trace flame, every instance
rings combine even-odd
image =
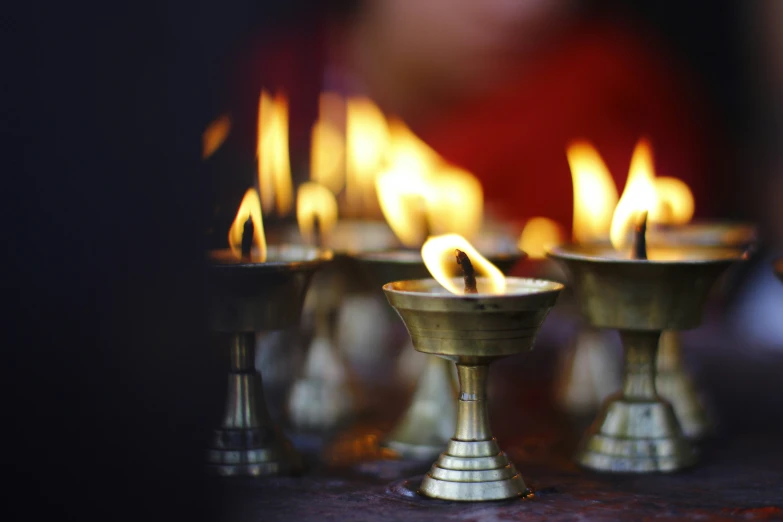
[[[202,158],[207,159],[219,149],[225,141],[231,129],[231,121],[228,115],[222,115],[207,126],[202,136]]]
[[[422,177],[430,175],[442,161],[439,155],[421,139],[413,133],[405,123],[397,119],[389,121],[389,142],[387,152],[387,164],[397,170],[406,172],[413,176]]]
[[[627,181],[622,195],[615,209],[611,224],[610,239],[613,246],[616,250],[624,250],[630,246],[633,228],[642,212],[652,213],[658,204],[655,185],[655,179],[653,159],[651,146],[646,139],[640,139],[636,146],[632,157]]]
[[[405,246],[412,247],[418,247],[427,237],[429,227],[425,194],[425,179],[411,173],[400,170],[390,170],[377,177],[376,184],[380,207],[387,222],[394,233]]]
[[[657,177],[654,181],[658,201],[658,205],[651,211],[650,217],[651,221],[662,224],[671,225],[683,225],[688,223],[694,215],[695,205],[693,194],[687,184],[677,178],[669,177]]]
[[[567,148],[567,155],[572,177],[574,200],[573,223],[573,238],[576,242],[583,243],[606,239],[609,235],[612,221],[612,211],[618,203],[618,194],[613,180],[603,160],[595,148],[587,141],[574,141]]]
[[[286,97],[278,93],[273,99],[267,92],[262,90],[259,101],[257,139],[257,155],[259,186],[263,207],[268,213],[274,208],[278,215],[284,215],[290,212],[293,205],[293,192],[290,167],[288,140],[288,106]]]
[[[228,238],[229,246],[232,252],[236,257],[240,258],[242,253],[241,248],[245,223],[249,217],[254,225],[253,243],[254,249],[251,255],[251,260],[262,262],[266,261],[267,251],[261,208],[261,204],[258,193],[255,189],[251,188],[246,191],[238,210],[234,221],[229,230]]]
[[[375,193],[375,180],[380,171],[389,140],[389,131],[386,118],[377,106],[370,100],[366,98],[351,98],[347,100],[346,111],[346,199],[349,207],[353,212],[365,213],[369,209],[375,208],[377,200]]]
[[[323,185],[336,194],[342,190],[345,184],[345,138],[342,126],[344,123],[345,101],[341,96],[335,93],[322,93],[319,100],[319,118],[313,126],[311,137],[311,179]]]
[[[470,259],[475,270],[476,276],[485,278],[478,281],[478,293],[503,294],[506,288],[506,281],[504,276],[498,268],[485,258],[463,237],[457,234],[447,234],[428,238],[421,249],[422,259],[433,278],[452,294],[464,295],[464,286],[459,278],[462,276],[462,271],[455,259],[455,250],[458,249],[466,253]]]
[[[305,182],[298,188],[297,199],[297,219],[301,236],[310,244],[316,243],[313,224],[317,217],[318,223],[318,233],[321,238],[325,238],[337,223],[338,211],[337,202],[333,193],[326,187],[314,182]]]
[[[534,217],[527,221],[523,229],[518,242],[518,246],[520,250],[528,254],[531,259],[541,259],[545,258],[547,249],[552,246],[561,243],[563,239],[563,233],[559,224],[551,219],[544,217]]]
[[[455,233],[474,240],[481,227],[483,214],[483,192],[481,183],[475,176],[468,172],[453,166],[445,166],[429,182],[426,186],[427,213],[432,234]]]
[[[427,206],[427,179],[431,174],[437,159],[435,153],[400,121],[396,120],[390,123],[390,141],[387,152],[387,169],[376,178],[376,192],[381,211],[388,224],[398,238],[405,246],[418,248],[427,237],[430,226]]]
[[[473,239],[481,228],[483,212],[483,191],[480,181],[471,173],[446,163],[438,154],[419,138],[402,121],[394,120],[390,122],[390,141],[387,157],[387,169],[376,178],[376,191],[382,213],[389,225],[403,244],[410,247],[419,247],[430,233],[435,234],[456,233]]]

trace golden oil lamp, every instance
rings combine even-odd
[[[695,206],[693,196],[688,186],[676,178],[655,176],[650,144],[644,139],[640,139],[634,151],[626,191],[634,191],[630,181],[643,178],[650,194],[651,221],[646,234],[646,244],[655,247],[717,247],[746,248],[756,240],[755,226],[745,223],[706,221],[691,221]],[[589,142],[575,141],[568,145],[567,154],[574,186],[574,211],[573,238],[575,243],[610,246],[609,234],[619,197],[611,176],[599,154]],[[615,379],[615,362],[607,340],[599,341],[603,333],[582,327],[571,350],[566,354],[557,392],[565,408],[571,411],[595,411],[606,396],[606,385],[619,387],[619,380]],[[693,381],[683,365],[679,334],[675,331],[662,332],[657,361],[657,389],[659,394],[671,402],[685,434],[696,441],[713,432],[714,423]]]
[[[432,498],[462,501],[483,501],[507,499],[527,495],[527,488],[521,475],[498,446],[489,423],[486,389],[490,362],[531,349],[537,332],[563,287],[560,283],[543,280],[522,278],[504,278],[502,272],[483,257],[462,237],[454,234],[429,238],[422,249],[422,256],[434,279],[421,279],[392,282],[383,286],[387,299],[404,321],[416,350],[456,363],[460,387],[456,426],[445,449],[421,482],[419,493]],[[464,273],[463,278],[453,277],[461,267]],[[477,278],[474,273],[486,274]]]
[[[683,363],[680,334],[676,331],[662,331],[657,361],[656,385],[658,393],[672,404],[685,435],[694,440],[700,440],[712,434],[715,430],[715,421],[705,397],[701,394]],[[651,229],[647,242],[651,246],[668,246],[749,249],[757,239],[756,227],[749,223],[713,222],[695,222],[677,226],[662,226]]]
[[[409,405],[395,426],[381,442],[381,447],[391,450],[393,454],[400,458],[420,460],[429,460],[440,454],[447,445],[452,435],[457,412],[456,391],[452,367],[447,360],[435,357],[428,357],[419,376]],[[381,252],[368,252],[354,257],[368,276],[380,288],[390,281],[423,279],[428,277],[429,273],[420,253],[412,250],[396,250]],[[508,273],[515,264],[526,256],[514,247],[504,251],[494,251],[487,257],[504,273]]]
[[[314,325],[313,334],[301,372],[295,379],[289,392],[287,408],[289,423],[300,432],[327,432],[353,417],[358,407],[358,398],[350,371],[343,352],[337,344],[336,321],[345,291],[345,283],[342,268],[338,262],[315,277],[304,307],[312,312]],[[301,184],[297,193],[297,218],[299,233],[305,244],[317,247],[333,243],[332,235],[337,226],[338,206],[336,198],[326,186],[312,181]]]
[[[656,360],[661,334],[665,330],[681,330],[698,327],[708,294],[719,277],[727,268],[744,257],[742,249],[692,246],[658,246],[647,249],[646,228],[648,211],[655,205],[655,190],[652,178],[652,158],[648,147],[644,146],[634,154],[626,188],[614,211],[610,233],[611,246],[594,244],[565,244],[550,249],[549,255],[564,266],[577,299],[581,313],[593,327],[618,329],[625,354],[625,367],[622,390],[605,401],[601,411],[580,445],[576,459],[581,465],[599,471],[640,473],[678,470],[693,464],[697,458],[694,448],[683,432],[680,423],[670,403],[659,395],[656,388]]]
[[[513,239],[500,231],[489,230],[483,220],[483,189],[475,176],[444,161],[401,122],[395,121],[388,126],[390,138],[387,164],[374,181],[379,207],[389,226],[404,248],[379,252],[367,252],[354,256],[369,278],[379,287],[391,281],[427,278],[429,274],[421,257],[420,248],[430,235],[457,233],[480,242],[490,258],[505,270],[509,270],[524,256]],[[428,460],[440,454],[449,442],[457,412],[453,368],[447,362],[434,357],[426,357],[417,380],[410,405],[396,425],[381,442],[382,447],[391,450],[390,454],[407,459]],[[403,349],[400,356],[403,364],[413,351]]]
[[[265,243],[259,196],[253,188],[245,196],[229,233],[229,249],[210,251],[208,258],[209,319],[211,331],[227,337],[230,354],[230,366],[225,411],[220,427],[216,429],[212,445],[208,453],[210,469],[222,476],[251,476],[295,473],[302,468],[301,459],[280,429],[270,418],[263,395],[261,375],[255,368],[255,332],[293,328],[298,326],[306,291],[313,273],[332,257],[330,252],[304,246],[287,246],[267,247]]]
[[[693,464],[696,456],[690,441],[686,438],[670,403],[658,395],[656,388],[656,357],[662,331],[694,328],[700,324],[702,310],[712,285],[726,268],[743,257],[739,249],[661,248],[649,251],[647,259],[632,259],[621,257],[611,248],[572,244],[559,246],[550,250],[550,256],[562,263],[569,274],[569,281],[578,298],[582,314],[594,327],[618,329],[625,353],[625,371],[622,392],[608,398],[582,443],[577,459],[581,465],[598,471],[632,472],[674,471]]]

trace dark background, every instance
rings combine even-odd
[[[280,23],[316,18],[319,2],[164,1],[88,4],[56,3],[16,4],[3,17],[4,54],[2,139],[5,146],[3,202],[5,327],[4,402],[7,466],[3,469],[13,486],[6,505],[23,518],[38,520],[43,513],[101,514],[107,519],[213,519],[206,482],[202,480],[204,449],[221,404],[223,364],[203,328],[204,235],[214,200],[208,188],[213,182],[200,159],[200,134],[223,104],[220,74],[225,62],[249,35]],[[686,3],[681,2],[596,2],[595,16],[627,16],[662,41],[699,73],[729,133],[725,179],[730,183],[757,127],[738,20],[739,2]],[[753,208],[740,197],[726,198],[730,215],[754,218]]]

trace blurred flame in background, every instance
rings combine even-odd
[[[695,211],[695,203],[693,195],[690,189],[686,183],[676,178],[670,177],[657,177],[654,181],[658,204],[650,213],[650,218],[652,222],[666,225],[684,225],[691,221]]]
[[[229,135],[231,127],[231,121],[228,115],[222,115],[209,124],[202,135],[202,158],[206,159],[213,155],[222,145]]]
[[[519,239],[518,244],[518,248],[527,254],[530,259],[542,259],[546,257],[546,252],[548,248],[556,245],[563,241],[564,235],[561,226],[553,220],[548,218],[539,216],[530,219],[526,222]]]
[[[381,169],[389,139],[389,130],[385,116],[377,106],[369,98],[355,97],[347,99],[346,114],[346,166],[345,195],[349,213],[361,215],[371,214],[377,210],[378,205],[375,193],[375,179]]]
[[[572,176],[574,208],[573,213],[573,240],[579,243],[587,243],[595,241],[605,241],[609,236],[612,220],[612,214],[618,202],[618,194],[612,177],[602,158],[592,144],[586,141],[578,140],[568,145],[566,153]]]
[[[326,187],[315,182],[306,182],[299,186],[297,194],[297,206],[296,211],[298,224],[301,235],[308,244],[316,245],[314,225],[316,220],[318,225],[318,234],[323,245],[328,235],[336,225],[338,217],[338,206],[334,194]]]
[[[391,124],[390,142],[387,155],[386,170],[376,178],[376,188],[381,210],[387,222],[403,244],[409,247],[419,247],[430,234],[456,233],[473,239],[481,227],[483,216],[483,189],[478,179],[467,171],[446,163],[439,155],[415,135],[402,122],[396,121]]]
[[[336,196],[342,194],[340,213],[353,217],[370,218],[383,216],[404,245],[419,248],[429,234],[458,233],[470,239],[475,237],[482,225],[484,206],[482,185],[474,175],[446,162],[401,121],[387,118],[372,100],[364,97],[345,98],[335,93],[322,93],[319,102],[319,116],[311,130],[311,151],[310,180]],[[288,146],[288,105],[284,95],[278,93],[274,98],[263,90],[259,98],[257,151],[259,190],[264,213],[289,214],[293,205],[291,171]],[[308,186],[296,205],[307,202],[312,189]]]
[[[477,282],[478,293],[503,294],[506,288],[506,281],[504,275],[497,267],[484,257],[463,237],[455,233],[429,237],[421,248],[422,258],[428,270],[435,280],[451,293],[459,295],[464,295],[464,285],[461,279],[456,279],[462,277],[462,269],[456,261],[455,250],[459,249],[467,255],[471,261],[477,278],[486,278]]]
[[[234,220],[229,230],[228,239],[229,247],[232,252],[237,258],[241,258],[242,253],[241,248],[245,224],[249,217],[254,225],[253,242],[254,249],[251,254],[252,261],[262,262],[266,261],[267,255],[267,248],[263,224],[260,198],[257,191],[252,188],[247,190],[241,202]]]
[[[311,180],[323,185],[336,195],[342,191],[345,185],[345,139],[344,126],[346,105],[345,100],[337,93],[322,93],[319,100],[319,118],[312,127],[311,138],[311,153],[310,176]]]
[[[572,176],[574,196],[573,239],[579,243],[601,242],[608,238],[618,251],[630,247],[631,233],[642,211],[648,211],[648,225],[685,225],[693,218],[695,206],[694,198],[687,184],[674,177],[655,177],[652,147],[647,139],[642,138],[636,144],[629,169],[629,174],[622,196],[619,200],[614,182],[603,160],[593,145],[583,140],[576,140],[569,144],[566,152]]]
[[[257,156],[259,189],[263,208],[268,215],[274,209],[277,214],[282,216],[287,214],[291,211],[293,204],[293,193],[289,154],[288,125],[288,106],[286,96],[278,93],[273,99],[267,92],[262,90],[259,101],[258,114],[257,141]]]
[[[631,246],[633,229],[643,212],[648,212],[648,220],[653,210],[657,208],[658,200],[655,185],[655,179],[653,159],[651,146],[646,139],[640,139],[634,150],[624,191],[615,209],[611,224],[610,239],[614,248],[619,251],[627,249]]]

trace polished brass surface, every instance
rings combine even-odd
[[[611,248],[589,245],[564,245],[550,250],[549,255],[562,263],[569,276],[569,283],[577,298],[582,315],[595,327],[602,328],[649,330],[684,329],[694,328],[701,323],[703,308],[712,286],[722,272],[741,258],[742,250],[731,248],[649,248],[650,261],[618,258]]]
[[[558,374],[555,384],[556,399],[560,409],[570,415],[577,417],[594,416],[606,398],[620,388],[622,380],[622,369],[617,356],[620,349],[619,342],[611,331],[580,325],[572,341],[562,352],[557,369]]]
[[[254,368],[255,334],[251,333],[230,334],[231,368],[229,372],[225,411],[220,427],[215,432],[212,446],[208,452],[209,469],[222,476],[251,476],[296,473],[302,469],[302,461],[283,433],[270,419],[264,399],[261,375]]]
[[[217,431],[207,457],[211,471],[224,476],[252,476],[295,473],[301,469],[301,460],[282,432],[270,418],[263,396],[261,376],[255,367],[255,331],[280,330],[298,326],[305,293],[313,272],[331,258],[331,253],[307,247],[269,247],[267,263],[253,263],[237,261],[228,251],[212,251],[209,256],[210,264],[208,276],[210,324],[214,332],[228,334],[231,361],[224,419]]]
[[[694,440],[702,439],[713,434],[715,429],[715,425],[704,402],[682,361],[680,335],[678,331],[669,330],[662,332],[657,359],[656,388],[660,396],[669,401],[672,405],[685,435]]]
[[[670,246],[695,246],[714,247],[719,246],[745,248],[757,241],[758,237],[757,227],[750,223],[711,220],[709,221],[696,221],[683,225],[651,227],[648,231],[647,236],[648,245],[655,246],[661,245]]]
[[[460,389],[456,427],[446,449],[424,477],[419,492],[433,498],[463,501],[482,501],[508,499],[525,495],[527,488],[520,474],[499,447],[493,435],[489,423],[486,392],[489,364],[496,359],[531,349],[537,332],[563,287],[560,283],[534,279],[508,278],[506,295],[473,294],[462,296],[449,294],[433,279],[391,282],[383,287],[390,304],[395,308],[407,327],[416,350],[456,362],[458,370]]]
[[[449,443],[456,414],[457,405],[453,372],[449,365],[436,360],[427,363],[419,378],[410,404],[398,423],[381,442],[382,446],[391,450],[400,458],[423,460],[430,460],[438,456]],[[423,279],[430,277],[419,252],[410,250],[397,250],[399,251],[366,252],[355,257],[369,278],[379,287],[391,281]],[[514,247],[494,252],[488,252],[487,257],[505,273],[527,255]],[[433,419],[430,414],[436,406],[441,412],[441,418]]]
[[[435,357],[428,357],[418,379],[410,405],[390,433],[383,439],[381,446],[392,450],[396,456],[419,460],[432,460],[442,452],[453,434],[457,416],[457,391],[452,375],[451,362]]]
[[[287,246],[269,246],[268,251],[268,261],[263,263],[242,261],[235,258],[229,249],[209,251],[210,267],[208,281],[208,299],[210,327],[213,331],[226,333],[289,329],[298,327],[305,295],[311,278],[315,270],[332,258],[332,253],[309,247],[291,245]]]
[[[600,471],[645,473],[676,471],[695,463],[695,451],[685,435],[670,403],[658,395],[656,388],[656,359],[661,331],[694,328],[700,323],[704,304],[713,285],[726,268],[742,258],[742,249],[716,248],[650,249],[650,261],[623,259],[604,246],[578,245],[563,245],[549,250],[549,256],[561,262],[567,271],[582,313],[594,327],[619,329],[625,355],[625,373],[622,391],[608,399],[583,440],[577,455],[578,462],[585,467]]]
[[[309,291],[306,306],[314,317],[314,334],[308,350],[302,373],[293,381],[288,401],[288,414],[290,423],[299,431],[326,432],[353,418],[358,406],[358,399],[350,374],[350,369],[336,342],[336,321],[340,303],[344,294],[341,273],[326,269],[316,275]]]

